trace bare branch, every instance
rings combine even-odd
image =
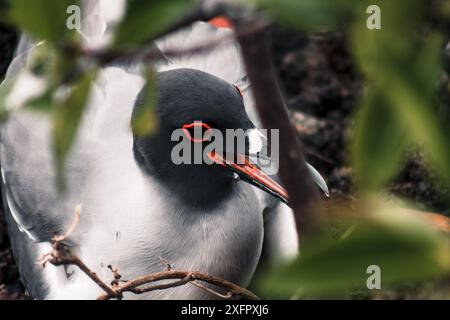
[[[195,282],[191,282],[192,285],[197,286],[197,287],[202,289],[212,294],[224,299],[229,299],[233,297],[232,293],[231,292],[227,292],[225,295],[220,293],[205,286],[199,283]]]
[[[188,275],[184,278],[170,283],[157,285],[149,286],[141,288],[134,288],[127,291],[129,291],[135,294],[140,294],[152,291],[172,288],[184,285],[192,281],[191,277],[192,276]]]
[[[311,178],[305,162],[302,145],[292,124],[280,90],[266,41],[265,34],[259,26],[265,26],[264,20],[257,16],[252,15],[236,21],[237,37],[242,49],[242,53],[254,95],[257,110],[265,129],[279,129],[280,135],[280,177],[289,194],[289,203],[295,213],[298,234],[313,233],[322,226],[319,202],[320,195]],[[249,28],[261,31],[252,33],[244,32]]]
[[[134,292],[136,288],[149,283],[165,280],[170,280],[174,279],[183,280],[190,279],[186,283],[197,280],[205,282],[225,290],[232,296],[240,296],[243,298],[250,300],[260,300],[257,296],[248,290],[223,279],[195,271],[180,271],[172,270],[170,271],[165,271],[140,277],[122,284],[120,287],[115,289],[116,291],[121,293],[126,292]],[[166,284],[156,287],[148,287],[147,291],[157,290],[162,288],[166,290]],[[180,282],[179,281],[171,283],[179,286]],[[105,294],[100,299],[108,298]]]
[[[97,298],[100,300],[119,299],[123,299],[123,293],[128,292],[135,294],[140,294],[157,290],[162,290],[181,286],[190,283],[210,293],[225,299],[228,299],[235,296],[239,296],[245,299],[256,300],[260,299],[248,290],[223,279],[195,271],[180,271],[172,270],[172,267],[166,259],[160,257],[161,261],[165,266],[165,271],[155,273],[143,276],[127,281],[121,281],[122,276],[118,269],[109,265],[108,267],[114,275],[114,279],[109,286],[76,255],[71,251],[70,247],[61,242],[68,240],[69,236],[73,233],[80,220],[81,206],[77,206],[74,213],[74,220],[65,234],[61,236],[56,236],[51,239],[53,251],[42,256],[38,263],[44,267],[48,263],[58,266],[67,265],[75,265],[105,292]],[[197,282],[199,281],[204,282],[224,290],[225,294],[220,293]],[[149,284],[165,280],[176,280],[172,282],[152,285],[147,285]]]
[[[65,260],[61,260],[58,265],[68,265],[70,264],[75,265],[82,271],[93,281],[101,288],[112,298],[121,298],[121,295],[116,292],[115,290],[110,287],[98,277],[98,275],[87,267],[79,258],[71,253],[70,252],[70,250],[67,250],[70,254],[70,258]],[[57,265],[52,261],[50,261],[52,264]]]
[[[62,242],[68,239],[74,231],[76,228],[78,224],[80,219],[82,206],[81,205],[77,205],[75,208],[74,213],[74,219],[72,223],[65,234],[61,236],[58,236],[58,235],[53,238],[53,241],[58,242]]]

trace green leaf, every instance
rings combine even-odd
[[[357,10],[361,1],[335,0],[337,1],[321,0],[279,0],[275,1],[269,0],[253,0],[257,5],[265,10],[278,21],[287,26],[296,28],[302,30],[309,30],[334,29],[341,23],[347,20],[352,14],[353,10]]]
[[[39,97],[31,100],[27,102],[25,107],[28,109],[40,112],[46,113],[50,113],[52,110],[53,101],[52,97],[51,90],[49,90]]]
[[[75,140],[76,134],[82,118],[89,95],[91,84],[95,78],[96,74],[96,71],[91,71],[86,74],[80,79],[78,83],[73,86],[67,98],[62,102],[57,104],[54,109],[53,116],[53,143],[56,167],[58,174],[57,180],[59,188],[64,190],[64,177],[63,173],[65,160],[71,147]]]
[[[391,11],[384,9],[383,28],[380,32],[369,30],[360,26],[359,22],[355,22],[352,40],[355,56],[360,67],[371,84],[375,85],[395,115],[397,119],[405,124],[411,140],[418,146],[426,151],[429,158],[439,172],[443,182],[449,185],[450,179],[450,150],[446,132],[437,115],[437,96],[439,76],[442,69],[442,55],[443,41],[441,37],[430,35],[425,40],[410,30],[418,28],[423,22],[420,16],[416,14],[409,15],[405,19],[403,13],[412,5],[418,5],[418,1],[400,1],[389,2]]]
[[[410,144],[410,135],[407,129],[407,125],[403,121],[404,119],[397,116],[392,107],[390,101],[387,100],[379,90],[372,90],[365,99],[357,116],[354,132],[354,139],[352,147],[353,164],[354,164],[358,181],[358,185],[367,191],[374,191],[386,186],[398,171],[402,159],[405,155],[407,148]]]
[[[114,43],[116,47],[120,46],[123,48],[132,48],[147,41],[157,36],[165,30],[191,8],[197,2],[192,0],[155,0],[150,1],[146,0],[129,0],[127,3],[127,11],[121,23],[116,31]]]
[[[156,73],[151,69],[147,71],[147,80],[144,89],[142,98],[141,105],[134,111],[131,124],[134,133],[139,136],[147,136],[153,134],[158,128],[158,116],[156,111],[157,101],[157,92]]]
[[[37,1],[23,0],[11,0],[11,15],[13,19],[18,25],[29,33],[41,40],[47,40],[53,42],[57,42],[62,40],[66,40],[69,35],[74,36],[74,31],[68,29],[66,23],[69,16],[67,13],[67,8],[71,5],[79,5],[79,0],[41,0]]]
[[[0,86],[0,121],[2,121],[6,120],[10,112],[6,106],[5,105],[5,101],[8,95],[12,89],[14,85],[14,80],[16,80],[11,79],[4,81]]]
[[[0,23],[1,23],[5,25],[9,25],[11,24],[9,14],[9,4],[8,0],[0,0]]]
[[[348,289],[361,288],[367,288],[367,281],[370,275],[366,269],[373,264],[381,268],[381,289],[385,288],[389,285],[407,281],[424,280],[441,276],[449,271],[450,259],[450,253],[448,249],[448,239],[414,216],[398,209],[383,207],[381,212],[362,218],[345,220],[351,227],[341,239],[333,239],[326,236],[322,236],[306,240],[302,246],[300,256],[295,262],[264,275],[258,280],[260,288],[265,295],[283,297],[290,297],[295,294],[301,293],[305,295],[331,296],[344,292]]]

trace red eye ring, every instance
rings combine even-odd
[[[187,137],[193,142],[194,142],[198,143],[208,141],[212,134],[212,127],[207,124],[200,121],[195,121],[195,122],[188,124],[183,125],[182,129]],[[206,133],[202,139],[195,138],[191,136],[190,129],[194,129],[200,127],[206,130]]]

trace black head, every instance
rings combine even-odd
[[[171,71],[161,72],[157,74],[158,96],[159,131],[154,135],[147,137],[134,136],[134,151],[136,160],[144,172],[158,179],[168,187],[179,199],[193,206],[204,206],[213,205],[225,199],[231,194],[233,186],[233,172],[219,165],[203,164],[174,164],[171,157],[172,150],[180,142],[171,140],[172,133],[177,129],[181,129],[185,126],[200,121],[223,133],[225,146],[226,142],[225,129],[240,129],[247,130],[255,127],[246,114],[242,97],[238,89],[232,85],[210,74],[192,69],[177,69]],[[137,100],[133,113],[136,114],[142,106],[143,96],[143,90]],[[201,143],[202,148],[207,147],[207,142],[192,142],[192,151],[195,144]]]

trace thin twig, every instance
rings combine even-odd
[[[70,226],[64,235],[60,236],[56,235],[53,239],[53,241],[58,242],[62,242],[67,240],[72,234],[76,228],[79,222],[81,214],[82,207],[81,205],[77,205],[75,208],[74,213],[74,218]]]
[[[102,289],[112,298],[121,298],[120,292],[119,295],[114,289],[109,286],[98,277],[96,273],[89,269],[77,256],[71,255],[72,256],[72,260],[67,260],[66,262],[62,262],[60,263],[65,265],[70,264],[75,265],[82,271],[93,281]]]
[[[149,286],[141,288],[133,288],[127,291],[134,293],[135,294],[140,294],[152,291],[158,290],[162,290],[176,287],[184,285],[192,281],[191,277],[192,276],[188,275],[184,278],[170,283],[157,285]]]
[[[224,299],[229,299],[233,297],[233,296],[232,292],[227,292],[226,294],[222,294],[201,284],[194,281],[192,281],[191,284],[212,294]]]
[[[260,300],[257,296],[248,290],[223,279],[195,271],[182,271],[173,270],[169,271],[165,271],[151,274],[128,281],[113,289],[115,293],[112,297],[107,293],[99,297],[100,300],[111,299],[118,295],[121,295],[125,292],[130,292],[134,293],[143,291],[144,292],[170,288],[174,286],[179,286],[183,284],[182,281],[186,281],[186,283],[191,283],[196,280],[202,281],[221,288],[229,292],[229,296],[239,296],[245,299],[252,300]],[[166,284],[157,285],[137,290],[136,289],[146,284],[166,280],[176,280],[174,279],[182,280]]]
[[[166,271],[171,271],[172,269],[172,267],[170,263],[165,258],[161,257],[160,256],[160,260],[166,267]]]
[[[111,282],[112,287],[113,285],[113,288],[118,286],[120,282],[122,277],[117,268],[113,267],[110,265],[108,265],[108,269],[112,272],[114,276],[114,280],[112,281]]]
[[[42,256],[39,262],[44,268],[48,262],[56,266],[69,265],[75,265],[105,292],[98,297],[99,300],[122,299],[123,293],[128,292],[135,294],[140,294],[157,290],[162,290],[181,286],[190,283],[210,293],[225,299],[228,299],[235,296],[239,296],[245,299],[256,300],[260,300],[257,296],[248,290],[226,280],[199,272],[195,271],[180,271],[172,270],[172,267],[166,259],[160,257],[161,262],[166,266],[165,271],[155,273],[143,276],[127,281],[121,281],[122,276],[117,268],[110,265],[108,267],[114,275],[114,279],[109,286],[76,255],[71,251],[70,247],[62,242],[68,240],[69,236],[73,233],[80,220],[81,206],[77,206],[74,213],[74,219],[70,226],[65,234],[61,236],[54,236],[51,240],[53,251]],[[221,294],[207,287],[200,284],[195,281],[201,281],[225,290],[226,294]],[[148,284],[164,280],[177,280],[169,283],[150,285]]]

